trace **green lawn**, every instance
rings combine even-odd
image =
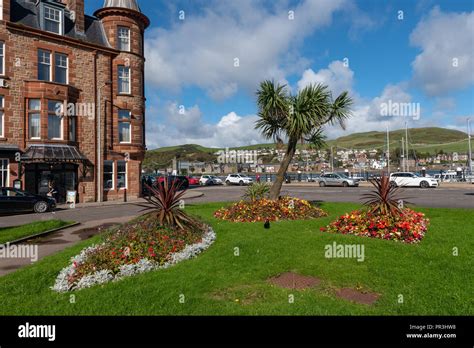
[[[2,244],[23,238],[35,235],[44,232],[72,224],[72,222],[68,222],[59,220],[47,220],[43,221],[39,221],[32,223],[14,227],[0,228],[0,244]]]
[[[46,258],[29,267],[0,278],[0,315],[378,315],[474,315],[472,271],[474,255],[473,228],[474,210],[448,209],[422,209],[431,220],[431,226],[424,240],[418,245],[407,245],[395,242],[350,236],[327,234],[318,230],[341,214],[359,206],[354,204],[340,203],[327,203],[322,206],[331,216],[319,220],[273,223],[268,231],[260,224],[237,224],[215,220],[211,214],[223,204],[214,203],[188,207],[188,211],[201,216],[213,226],[217,234],[217,240],[210,248],[194,260],[188,260],[168,269],[156,271],[102,286],[65,294],[57,294],[50,290],[59,271],[68,264],[69,258],[99,238],[83,242],[65,251]],[[301,291],[277,288],[267,283],[268,278],[288,270],[322,278],[322,283],[314,289]],[[365,244],[365,262],[358,262],[354,259],[325,259],[324,246],[334,243]],[[341,287],[357,287],[379,293],[381,297],[376,304],[370,306],[352,303],[334,296],[334,290]],[[453,247],[459,248],[459,256],[452,256]],[[289,294],[294,294],[294,303],[288,302]],[[185,296],[185,303],[179,303],[181,293]],[[235,247],[239,248],[240,256],[234,256]],[[71,294],[75,294],[75,303],[70,303]],[[399,295],[403,295],[404,303],[398,303]]]

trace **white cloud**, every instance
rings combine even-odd
[[[239,116],[233,111],[224,116],[215,124],[206,123],[202,117],[202,113],[197,105],[186,109],[183,115],[180,111],[180,106],[175,103],[170,103],[161,110],[153,110],[154,112],[148,114],[161,114],[164,116],[157,119],[148,120],[147,136],[147,147],[151,149],[164,146],[169,146],[181,144],[198,144],[211,147],[227,147],[248,145],[266,142],[255,127],[256,115]]]
[[[347,120],[346,125],[346,130],[336,127],[326,127],[326,133],[329,138],[335,138],[349,134],[376,130],[381,131],[385,130],[387,127],[391,130],[404,128],[406,121],[409,127],[421,127],[430,122],[423,118],[423,108],[421,104],[421,116],[420,120],[416,120],[412,117],[390,116],[381,116],[381,105],[390,101],[392,104],[399,103],[415,103],[412,97],[406,90],[408,84],[402,83],[394,85],[386,85],[381,94],[381,95],[369,100],[360,99],[356,97],[352,117]]]
[[[342,61],[334,61],[329,64],[328,69],[321,69],[316,73],[311,69],[304,70],[302,77],[297,84],[299,91],[310,84],[316,84],[321,83],[328,86],[332,92],[334,97],[337,97],[342,91],[352,91],[354,72],[348,67],[346,67]]]
[[[151,30],[148,34],[146,42],[147,74],[148,82],[157,87],[178,91],[184,86],[196,86],[205,90],[209,96],[217,100],[227,98],[233,95],[241,88],[254,92],[259,81],[269,78],[284,82],[287,74],[297,69],[303,69],[308,62],[297,54],[292,52],[295,47],[302,43],[304,38],[319,28],[330,24],[334,12],[343,8],[347,0],[306,0],[294,7],[286,7],[286,1],[277,1],[272,8],[267,8],[257,1],[211,1],[202,15],[192,15],[188,13],[184,21],[179,21],[168,30],[159,28]],[[288,10],[294,11],[294,20],[289,19]],[[239,59],[239,66],[235,67],[235,58]]]
[[[420,21],[410,37],[411,44],[421,48],[422,52],[418,55],[412,63],[414,74],[414,80],[429,96],[437,96],[467,87],[474,82],[474,61],[473,57],[474,37],[474,12],[466,13],[444,13],[436,6],[425,19]]]

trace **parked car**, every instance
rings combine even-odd
[[[21,190],[13,188],[4,188],[0,188],[0,213],[7,213],[30,212],[43,213],[54,210],[56,207],[56,200],[51,197],[46,197],[34,194]]]
[[[396,173],[391,173],[390,178],[390,182],[392,186],[409,187],[422,187],[420,188],[439,187],[438,181],[434,178],[423,177],[415,173],[407,172],[394,172]]]
[[[168,180],[168,186],[171,186],[176,180],[177,182],[176,186],[177,185],[179,189],[185,189],[189,188],[189,181],[186,176],[178,176],[170,175],[166,177],[162,176],[157,178],[157,185],[164,185],[165,178],[169,179]]]
[[[211,175],[202,175],[199,181],[199,185],[203,186],[218,185],[222,185],[223,183],[221,179],[215,176]]]
[[[200,183],[200,178],[192,176],[187,176],[186,178],[188,179],[189,185],[199,185]]]
[[[237,185],[241,185],[241,186],[245,185],[249,185],[253,183],[253,179],[249,177],[242,174],[229,174],[225,180],[226,185],[233,185],[231,184]]]
[[[321,175],[319,179],[319,185],[320,187],[331,186],[355,187],[359,186],[359,181],[342,174],[334,173],[327,173],[322,175]]]

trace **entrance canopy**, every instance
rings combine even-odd
[[[20,151],[19,147],[15,145],[5,144],[1,145],[0,143],[0,154],[3,153],[11,153],[20,152]]]
[[[67,145],[34,144],[30,146],[27,150],[21,157],[21,161],[25,163],[66,163],[64,162],[73,163],[87,163],[88,160],[76,147]]]

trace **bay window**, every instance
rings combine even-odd
[[[41,101],[38,99],[30,99],[28,102],[28,109],[29,139],[40,139],[41,135],[41,116],[40,112],[41,108]]]
[[[75,142],[76,140],[76,130],[77,118],[74,116],[69,116],[68,118],[69,136],[69,141]]]
[[[53,140],[63,140],[63,117],[61,111],[57,112],[63,107],[61,101],[48,101],[48,139]]]

